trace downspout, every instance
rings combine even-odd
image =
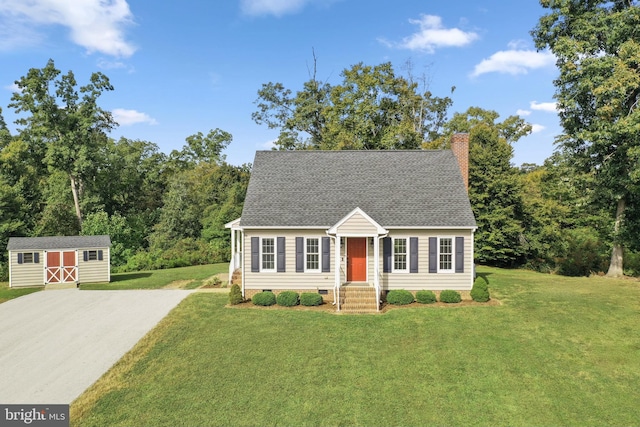
[[[381,303],[380,294],[381,296],[380,287],[380,277],[379,258],[380,240],[383,239],[388,236],[388,232],[380,236],[379,234],[377,238],[378,240],[377,247],[378,245],[378,252],[376,261],[375,265],[377,270],[376,275],[376,291],[377,307],[377,311],[379,311]],[[384,257],[383,259],[383,264],[384,262]]]

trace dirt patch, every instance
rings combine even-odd
[[[191,279],[189,280],[180,280],[174,281],[164,286],[162,289],[184,289],[191,283],[195,280]]]
[[[222,288],[227,287],[228,279],[228,273],[220,273],[215,275],[211,276],[204,280],[203,279],[203,284],[199,289],[218,288]]]

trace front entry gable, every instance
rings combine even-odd
[[[334,225],[328,230],[328,234],[332,235],[355,236],[374,236],[386,234],[387,230],[385,229],[368,215],[361,209],[357,207]]]

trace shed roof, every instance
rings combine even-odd
[[[39,237],[10,237],[6,250],[44,250],[67,249],[96,248],[103,248],[111,246],[110,236],[106,235],[99,235],[95,236],[61,236]]]
[[[257,151],[255,158],[240,223],[241,227],[331,227],[350,212],[359,207],[383,227],[476,227],[475,220],[456,159],[450,150],[418,150],[386,151],[370,150],[366,151]]]

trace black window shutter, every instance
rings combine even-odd
[[[330,237],[322,237],[322,272],[329,272],[331,271],[330,266],[331,262],[330,257]]]
[[[410,273],[418,273],[418,237],[411,237],[410,240]]]
[[[296,272],[300,273],[305,271],[304,270],[304,238],[302,237],[296,237]]]
[[[437,251],[437,237],[429,237],[429,273],[437,273],[437,268],[438,270],[437,264],[438,260]]]
[[[260,272],[259,241],[259,237],[251,237],[251,272]]]
[[[389,237],[385,237],[383,240],[383,273],[390,273],[392,269],[392,239]]]
[[[277,272],[286,272],[285,247],[285,237],[277,237]]]
[[[83,251],[83,261],[86,261],[84,262],[88,261],[88,251]]]
[[[22,264],[23,262],[23,253],[18,253],[18,257],[17,258],[18,264]]]
[[[103,250],[98,250],[97,257],[99,261],[102,261],[103,259]]]
[[[464,237],[455,237],[455,273],[464,273]]]
[[[39,263],[39,253],[37,252],[36,251],[33,255],[34,264],[35,263]]]

